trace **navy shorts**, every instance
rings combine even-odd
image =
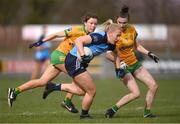
[[[87,68],[83,66],[82,65],[76,56],[71,55],[73,54],[68,53],[65,59],[65,67],[68,73],[71,77],[73,77],[77,76],[77,75],[82,73],[88,70],[85,69]]]

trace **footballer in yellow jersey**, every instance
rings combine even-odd
[[[123,61],[128,65],[132,65],[137,62],[137,59],[134,52],[134,46],[136,43],[137,32],[136,31],[134,27],[130,25],[128,25],[126,30],[125,31],[121,33],[120,39],[116,44],[116,50],[118,55],[121,59]]]
[[[65,38],[59,45],[57,49],[52,52],[50,59],[51,63],[46,69],[42,76],[38,79],[28,81],[21,85],[15,88],[9,88],[8,91],[8,103],[11,108],[13,103],[16,99],[16,98],[20,93],[29,89],[33,89],[38,87],[47,86],[45,87],[49,86],[49,82],[56,77],[59,73],[63,72],[66,73],[66,70],[64,64],[65,57],[70,50],[72,49],[74,42],[75,39],[81,36],[85,35],[94,31],[97,25],[98,18],[95,14],[91,13],[87,13],[83,18],[82,23],[83,21],[83,26],[72,26],[72,28],[52,34],[46,37],[41,41],[39,41],[29,45],[29,48],[36,47],[37,47],[43,44],[44,42],[51,41],[56,38],[62,37],[66,37]],[[67,108],[70,112],[75,113],[79,112],[78,111],[74,106],[70,100],[64,102],[65,108]],[[83,92],[81,89],[72,82],[74,87],[77,91],[78,92]],[[57,90],[61,90],[59,89],[57,84],[56,89]],[[43,96],[44,100],[46,97],[44,93]],[[45,89],[45,93],[46,93],[46,87]],[[70,94],[71,96],[73,95],[71,94]]]
[[[156,117],[155,115],[150,112],[154,98],[155,95],[158,88],[158,86],[156,82],[152,76],[148,71],[137,59],[134,52],[136,50],[143,54],[147,55],[157,63],[159,59],[156,55],[151,52],[147,50],[138,42],[136,42],[137,33],[134,27],[128,24],[129,20],[129,8],[125,5],[124,5],[121,10],[119,15],[117,19],[117,23],[121,26],[122,33],[121,34],[120,39],[116,44],[116,51],[118,56],[116,59],[116,77],[121,78],[125,86],[128,88],[129,92],[120,99],[119,100],[119,101],[106,111],[105,116],[108,118],[112,118],[118,110],[118,109],[122,107],[128,103],[134,100],[140,96],[140,92],[137,84],[135,79],[137,79],[144,83],[148,88],[147,94],[146,95],[144,111],[143,117],[146,118],[151,118]],[[128,65],[127,68],[119,68],[121,67],[121,63],[125,63]],[[113,60],[114,59],[108,57],[112,62]],[[120,59],[123,62],[119,62]]]
[[[60,51],[66,54],[69,53],[69,52],[72,48],[74,45],[74,43],[75,39],[81,36],[87,35],[87,31],[86,31],[84,26],[72,26],[74,27],[64,30],[66,36],[64,40],[61,42],[56,50]]]
[[[60,43],[56,50],[53,51],[51,55],[51,59],[50,60],[51,64],[55,65],[58,64],[64,64],[64,61],[67,54],[71,50],[74,45],[74,43],[75,39],[81,36],[83,36],[87,34],[88,32],[86,31],[84,26],[74,26],[68,29],[64,30],[65,38],[61,43],[60,41]]]

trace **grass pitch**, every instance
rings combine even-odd
[[[7,87],[15,87],[23,83],[29,79],[21,77],[7,77],[5,76],[0,78],[0,122],[3,123],[65,123],[180,123],[180,96],[179,98],[180,90],[180,79],[161,79],[157,80],[159,85],[159,89],[152,110],[154,114],[158,115],[158,117],[153,119],[147,119],[142,117],[145,95],[147,89],[142,83],[138,82],[141,92],[141,97],[120,109],[116,114],[114,118],[110,119],[106,119],[104,115],[107,108],[111,107],[114,104],[124,95],[128,92],[125,86],[119,80],[115,79],[94,79],[97,87],[97,92],[92,106],[90,112],[93,118],[91,119],[79,119],[79,114],[74,114],[70,113],[60,106],[60,104],[65,96],[65,92],[54,92],[45,100],[42,99],[42,93],[45,88],[38,88],[24,92],[19,95],[14,103],[12,108],[9,108],[7,102]],[[73,101],[79,110],[81,110],[81,103],[82,97],[76,96],[73,99]],[[61,80],[62,82],[70,82],[70,78]],[[55,82],[59,82],[61,79],[56,79]]]

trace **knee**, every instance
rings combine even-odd
[[[91,94],[93,95],[93,98],[96,94],[96,88],[94,88],[91,90]]]
[[[94,89],[92,93],[94,97],[96,94],[96,89]]]
[[[96,88],[94,88],[96,87],[92,88],[87,92],[90,96],[94,97],[96,94]]]
[[[155,83],[151,85],[149,89],[152,91],[157,91],[158,87],[159,86]]]
[[[85,95],[85,92],[82,90],[77,90],[78,94],[78,95],[83,96]]]
[[[132,93],[133,99],[136,99],[140,97],[140,91],[138,90],[133,92]]]

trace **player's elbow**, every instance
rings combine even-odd
[[[106,52],[105,56],[106,58],[107,59],[112,62],[116,61],[115,60],[114,56],[109,52]]]
[[[79,44],[83,44],[82,41],[82,39],[81,38],[77,38],[75,41],[75,45],[78,46]]]

